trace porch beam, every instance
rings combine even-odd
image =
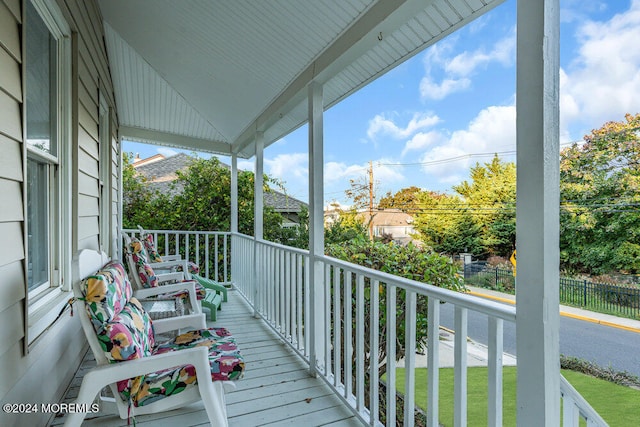
[[[516,338],[518,361],[517,410],[517,426],[560,426],[559,313],[559,0],[518,0],[517,7],[517,219],[516,229],[518,258]]]
[[[324,203],[323,190],[323,97],[323,85],[313,81],[308,88],[309,142],[309,248],[311,265],[310,274],[310,288],[311,292],[310,315],[311,323],[309,332],[311,337],[310,344],[310,374],[316,376],[318,356],[324,354],[322,348],[324,341],[324,311],[322,306],[324,302],[323,269],[322,262],[316,259],[324,254],[324,238],[323,207]]]
[[[192,149],[195,151],[217,154],[232,155],[231,147],[228,143],[221,141],[210,140],[192,137],[136,127],[128,126],[119,126],[119,135],[124,139],[173,147],[183,149]]]

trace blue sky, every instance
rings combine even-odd
[[[515,161],[515,92],[516,0],[509,0],[500,6],[406,62],[325,113],[325,204],[335,201],[350,204],[343,191],[349,188],[349,179],[365,180],[369,161],[373,162],[377,197],[410,186],[450,193],[452,186],[468,178],[469,167],[490,160],[496,151],[504,160]],[[623,121],[624,113],[640,113],[640,0],[561,0],[561,61],[560,84],[561,145],[581,139],[585,134],[611,120]],[[306,125],[265,149],[265,172],[283,182],[289,195],[308,202],[307,130]],[[180,151],[125,141],[123,151],[138,153],[144,158],[158,153],[170,155]],[[253,169],[254,161],[239,160],[240,169]]]

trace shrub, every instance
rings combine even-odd
[[[591,362],[578,358],[569,356],[561,355],[560,360],[561,368],[579,372],[601,379],[609,381],[620,385],[640,388],[640,378],[626,371],[617,371],[610,367],[606,368],[601,367]]]

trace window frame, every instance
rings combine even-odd
[[[112,211],[112,158],[110,112],[106,99],[100,90],[99,99],[99,141],[100,145],[99,166],[100,205],[99,210],[99,230],[100,228],[99,241],[100,249],[109,255],[113,253],[111,233]]]
[[[27,209],[28,192],[27,173],[27,158],[48,165],[47,201],[48,247],[49,277],[48,282],[30,290],[27,276],[25,274],[25,287],[27,306],[25,313],[25,348],[27,352],[36,339],[56,320],[58,314],[68,299],[72,288],[71,199],[71,158],[72,135],[71,128],[71,107],[72,62],[71,30],[56,3],[43,0],[24,0],[31,3],[49,31],[56,46],[55,79],[51,88],[52,100],[51,119],[54,124],[55,151],[54,155],[30,146],[27,142],[28,127],[26,105],[29,88],[26,80],[28,61],[26,54],[26,36],[29,30],[27,25],[23,25],[23,92],[24,96],[23,121],[24,213],[25,273],[28,269],[28,223],[29,219]],[[23,8],[25,15],[23,20],[26,24],[27,5]]]

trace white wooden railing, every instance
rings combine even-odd
[[[179,254],[188,261],[196,263],[201,268],[200,275],[221,282],[230,282],[231,268],[230,270],[231,233],[225,232],[199,231],[153,230],[144,230],[153,235],[160,255],[174,255]],[[139,229],[124,229],[123,231],[133,237],[140,237]]]
[[[343,401],[350,406],[366,425],[383,425],[380,419],[386,419],[386,426],[396,426],[396,388],[384,386],[396,384],[396,369],[383,369],[384,381],[379,377],[380,364],[396,359],[396,344],[404,328],[404,340],[398,343],[398,348],[404,349],[405,385],[401,393],[403,397],[403,426],[414,426],[415,415],[417,302],[419,298],[427,298],[428,318],[427,334],[428,362],[426,420],[429,426],[438,426],[439,368],[439,335],[441,302],[455,306],[454,379],[454,426],[467,426],[467,320],[469,311],[486,314],[488,318],[488,426],[502,426],[503,323],[516,320],[515,307],[402,278],[325,256],[319,257],[314,261],[321,264],[323,273],[316,288],[310,281],[311,263],[308,252],[238,234],[212,232],[152,231],[166,253],[198,254],[190,260],[199,264],[207,276],[215,270],[220,281],[232,281],[235,287],[253,307],[255,316],[259,316],[319,374]],[[606,426],[605,422],[577,391],[562,377],[561,392],[563,399],[563,426],[578,426],[581,418],[590,426]],[[369,368],[365,372],[365,355],[371,354],[367,348],[378,349],[381,342],[386,344],[386,358],[370,357]],[[397,324],[397,315],[385,316],[399,310],[405,313],[404,324]]]

